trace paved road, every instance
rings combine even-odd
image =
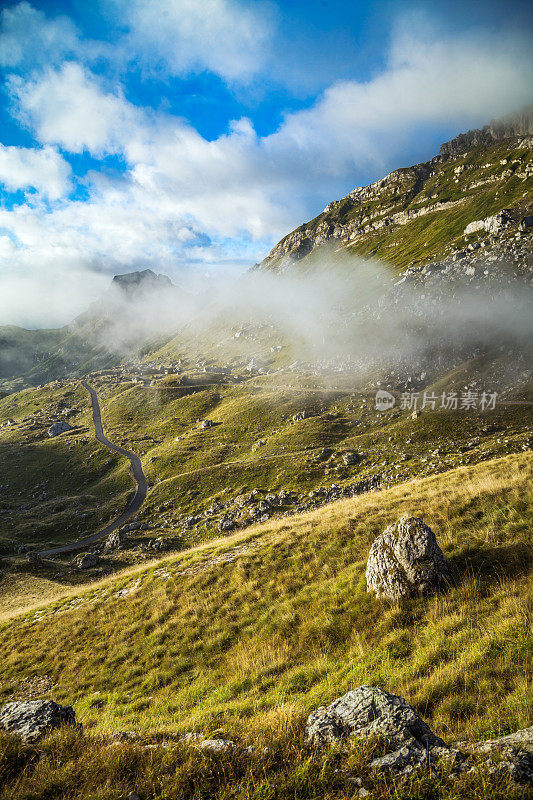
[[[95,543],[120,527],[138,511],[147,496],[147,483],[139,456],[109,441],[104,434],[102,424],[100,409],[96,392],[86,381],[82,381],[82,385],[89,392],[91,399],[96,439],[106,447],[128,458],[130,462],[132,474],[136,483],[136,490],[132,499],[124,510],[115,520],[99,531],[69,544],[38,552],[38,556],[47,556],[74,551]]]

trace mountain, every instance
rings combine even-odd
[[[8,385],[12,379],[22,377],[25,382],[33,384],[59,377],[85,374],[92,369],[114,365],[122,358],[132,355],[151,337],[164,331],[174,321],[174,310],[184,299],[186,293],[174,285],[168,276],[145,270],[114,276],[106,292],[69,324],[57,330],[27,330],[14,326],[0,327],[0,380]]]
[[[310,222],[274,248],[277,253],[226,290],[192,298],[150,269],[114,278],[104,296],[64,329],[48,332],[7,330],[6,339],[37,360],[19,381],[45,383],[0,397],[0,702],[33,700],[72,705],[82,729],[54,730],[41,741],[25,743],[11,731],[0,730],[0,800],[53,797],[267,799],[348,797],[525,800],[532,777],[531,753],[506,746],[490,767],[454,750],[450,762],[414,743],[428,732],[414,711],[446,742],[474,743],[507,733],[531,747],[531,654],[533,382],[531,364],[531,140],[526,116],[459,136],[428,163],[403,170],[329,205],[314,229]],[[332,748],[310,747],[305,734],[309,713],[321,729],[343,734],[354,696],[333,722],[329,703],[362,685],[365,691],[397,695],[393,716],[414,726],[398,739],[339,737]],[[396,603],[368,592],[366,562],[378,542],[387,582],[415,577],[417,590]],[[130,522],[133,481],[127,454],[142,468],[149,492]],[[424,592],[436,549],[442,548],[448,578],[436,594]],[[417,532],[399,562],[401,525]],[[357,717],[381,725],[381,704]],[[106,442],[96,430],[92,403],[97,401]]]
[[[438,154],[427,162],[395,170],[382,179],[365,187],[357,187],[344,198],[330,202],[321,214],[285,236],[255,269],[282,272],[296,268],[304,271],[318,255],[318,250],[327,243],[330,252],[344,252],[354,255],[378,258],[400,269],[451,255],[465,247],[464,233],[467,225],[510,208],[518,224],[522,218],[529,215],[533,206],[531,191],[533,187],[533,105],[514,116],[493,122],[482,129],[467,132],[442,145]]]

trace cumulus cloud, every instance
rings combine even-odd
[[[46,146],[41,149],[12,146],[5,146],[0,143],[0,182],[10,191],[29,188],[37,190],[41,195],[51,200],[56,200],[63,196],[69,190],[71,169],[69,165],[56,149]]]
[[[37,63],[46,64],[54,63],[79,50],[80,42],[76,28],[68,17],[62,16],[51,19],[24,0],[16,5],[3,9],[0,18],[0,65],[4,67],[19,68]]]
[[[265,58],[268,44],[273,33],[275,15],[273,6],[262,1],[246,5],[236,0],[132,0],[115,0],[113,4],[122,12],[121,17],[130,26],[130,49],[148,65],[178,76],[207,69],[231,81],[250,77],[257,73]]]
[[[96,155],[120,152],[124,142],[124,130],[135,124],[137,112],[119,93],[107,93],[101,90],[95,78],[77,63],[67,62],[58,69],[50,69],[32,79],[25,80],[18,76],[13,76],[8,83],[14,101],[17,116],[35,131],[35,135],[40,142],[57,144],[71,152],[78,153],[86,150]]]

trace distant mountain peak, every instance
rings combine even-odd
[[[169,288],[173,287],[173,283],[168,276],[154,273],[152,269],[148,269],[123,274],[115,275],[112,280],[112,285],[124,291],[128,292],[140,288]]]

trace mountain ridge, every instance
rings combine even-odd
[[[281,272],[290,269],[327,243],[356,255],[377,257],[401,269],[415,262],[431,260],[451,251],[450,245],[456,243],[459,250],[466,225],[480,218],[499,212],[507,206],[519,207],[525,190],[531,188],[533,172],[531,154],[533,127],[533,106],[529,106],[517,114],[463,134],[441,145],[439,153],[426,162],[396,169],[384,177],[364,187],[356,187],[347,195],[328,204],[322,213],[283,237],[263,260],[251,269]],[[412,227],[420,217],[427,217],[425,226]],[[529,199],[521,210],[525,216],[532,206]],[[449,226],[441,232],[443,217]]]

